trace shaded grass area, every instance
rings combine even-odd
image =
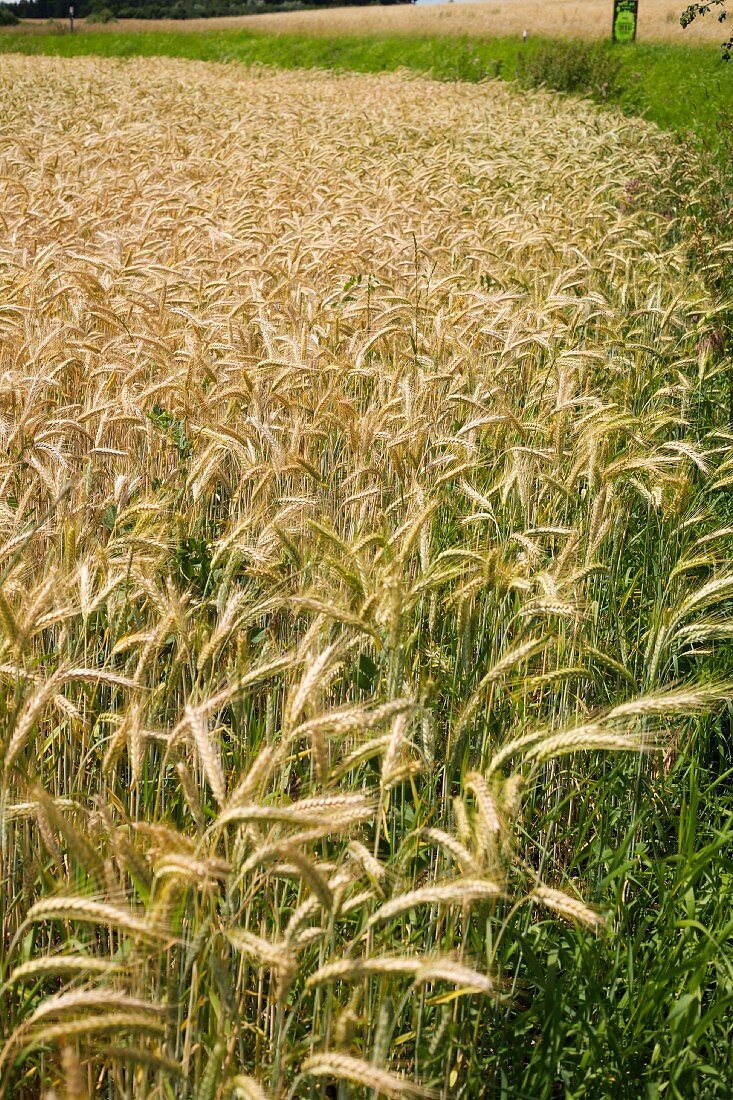
[[[466,39],[385,37],[335,38],[260,35],[244,30],[215,30],[194,35],[180,31],[90,31],[74,36],[64,33],[50,33],[42,27],[30,34],[26,26],[0,35],[0,51],[69,56],[92,55],[118,57],[159,56],[293,68],[319,68],[374,73],[407,69],[442,80],[480,81],[490,77],[512,78],[549,44],[538,38],[524,46],[517,39]],[[681,133],[691,131],[701,135],[715,129],[717,119],[733,105],[733,66],[724,65],[716,48],[637,44],[627,48],[599,47],[599,53],[612,55],[620,61],[620,79],[605,97],[609,102],[617,102],[629,113],[642,114],[660,126]]]

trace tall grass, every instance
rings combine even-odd
[[[694,171],[654,128],[546,94],[385,78],[250,73],[172,62],[5,58],[0,82],[2,479],[0,591],[2,697],[0,1091],[15,1096],[185,1097],[491,1095],[726,1095],[728,1084],[730,838],[728,778],[733,526],[724,515],[731,474],[730,365],[704,276],[727,252],[712,243],[690,275],[684,209],[672,181]]]

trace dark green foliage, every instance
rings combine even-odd
[[[86,17],[86,22],[90,24],[106,24],[116,22],[116,18],[112,11],[109,8],[106,7],[93,11]]]
[[[581,41],[545,41],[534,52],[520,56],[517,68],[518,78],[525,86],[532,87],[544,86],[557,91],[580,94],[602,101],[617,99],[623,87],[623,60],[613,48],[601,43],[592,43]]]
[[[176,556],[176,562],[182,583],[200,595],[205,595],[210,583],[220,577],[222,570],[212,570],[212,544],[202,537],[196,536],[189,536],[184,538],[177,549]]]
[[[682,14],[680,21],[683,27],[687,27],[699,16],[704,16],[714,9],[718,9],[717,14],[718,21],[722,24],[726,21],[728,15],[727,0],[707,0],[689,5]],[[728,40],[722,43],[722,55],[724,60],[729,61],[733,50],[733,34]]]
[[[183,19],[258,14],[269,12],[293,11],[335,6],[335,0],[257,0],[111,0],[108,9],[115,18],[156,19]],[[65,17],[68,13],[69,0],[20,0],[14,7],[20,18],[44,19]],[[75,7],[77,16],[93,15],[100,0],[76,0]],[[411,2],[411,0],[338,0],[339,6],[353,6],[373,2],[388,4],[399,2]]]
[[[192,445],[186,433],[184,421],[176,418],[169,413],[159,404],[155,404],[148,416],[152,423],[162,432],[167,435],[178,451],[181,461],[189,458],[192,452]],[[101,23],[108,20],[100,20]]]
[[[513,1097],[592,1097],[625,1099],[629,1097],[728,1098],[733,1080],[728,1032],[733,1004],[733,980],[724,946],[733,932],[733,829],[730,760],[731,745],[725,722],[707,724],[665,778],[652,776],[642,784],[634,819],[628,819],[628,786],[635,781],[627,765],[596,779],[599,799],[595,821],[576,819],[554,842],[573,852],[571,870],[589,880],[595,874],[599,899],[613,897],[618,918],[613,932],[594,941],[550,921],[525,914],[516,924],[507,961],[521,977],[518,998],[491,1026],[491,1051],[482,1041],[478,1060],[492,1068],[494,1095]]]
[[[19,20],[17,16],[10,8],[0,4],[0,26],[8,26],[17,24]]]

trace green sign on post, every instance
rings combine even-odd
[[[614,42],[623,43],[633,42],[636,38],[638,13],[638,0],[614,0],[614,12],[612,37]]]

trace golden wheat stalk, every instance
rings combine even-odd
[[[402,1097],[426,1098],[435,1094],[417,1086],[405,1078],[378,1067],[362,1059],[336,1052],[315,1055],[305,1060],[301,1071],[304,1076],[321,1077],[325,1076],[352,1083],[372,1090],[378,1094],[396,1100]]]
[[[391,899],[380,907],[369,919],[367,926],[370,928],[381,922],[393,919],[421,905],[460,905],[467,906],[483,900],[496,899],[502,895],[502,888],[497,884],[488,880],[474,879],[458,879],[450,882],[418,888]]]
[[[311,987],[320,984],[346,980],[354,980],[363,977],[395,974],[410,977],[416,982],[446,981],[468,992],[494,993],[494,983],[488,976],[450,958],[395,956],[382,955],[372,958],[334,960],[321,967],[307,979],[306,987]]]
[[[168,938],[164,928],[156,926],[143,916],[138,915],[133,911],[83,897],[72,897],[54,896],[35,903],[27,909],[25,919],[29,923],[54,920],[71,921],[107,925],[132,937],[144,940],[159,941]]]
[[[594,930],[600,929],[604,924],[604,917],[580,900],[560,891],[548,887],[544,885],[540,885],[533,890],[529,896],[533,900],[538,902],[570,921],[585,925]]]

